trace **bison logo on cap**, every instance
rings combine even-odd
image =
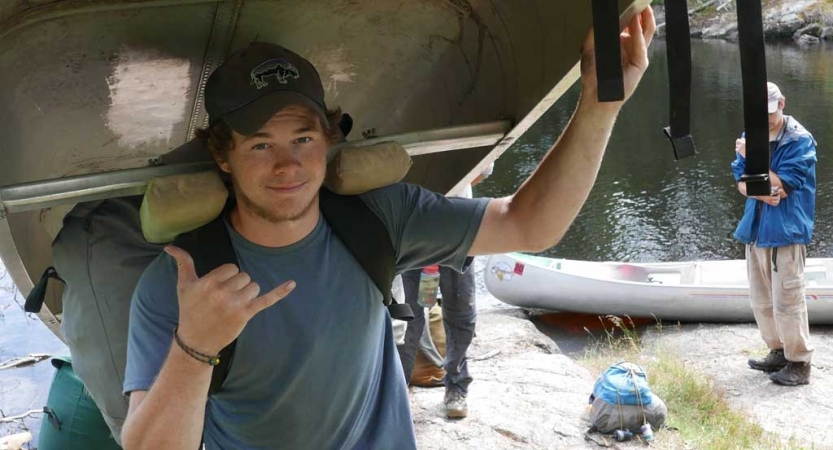
[[[283,59],[272,59],[262,63],[251,71],[251,84],[253,84],[259,89],[268,86],[267,77],[273,77],[281,84],[286,84],[289,78],[298,79],[300,75],[298,70],[295,66]]]

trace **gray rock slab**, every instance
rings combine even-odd
[[[486,292],[478,292],[478,304],[484,307],[478,317],[477,334],[469,350],[469,368],[474,380],[469,387],[467,419],[447,420],[443,409],[444,388],[412,388],[411,401],[419,450],[498,450],[521,449],[573,450],[597,450],[601,448],[598,444],[585,440],[585,433],[590,424],[587,413],[589,395],[598,374],[592,373],[561,353],[555,343],[535,327],[526,312],[516,308],[496,308],[490,304],[497,301]],[[664,448],[684,448],[677,435],[670,433],[657,435],[665,444]],[[645,448],[639,441],[620,443],[610,441],[613,450]]]
[[[591,373],[560,352],[552,340],[538,330],[524,311],[503,304],[488,293],[478,273],[478,317],[477,334],[469,351],[469,367],[474,379],[468,397],[469,417],[454,422],[445,418],[442,404],[444,388],[413,388],[411,399],[419,448],[429,450],[452,449],[600,449],[598,445],[584,440],[584,433],[589,425],[586,412],[588,398],[597,374]],[[791,388],[774,385],[764,373],[749,369],[746,362],[749,357],[766,354],[765,347],[754,324],[666,326],[660,332],[649,326],[642,336],[646,354],[659,348],[678,354],[689,367],[713,379],[731,407],[745,414],[768,431],[787,439],[794,437],[816,450],[833,450],[833,327],[813,327],[811,333],[815,351],[811,385]],[[661,448],[687,448],[676,434],[658,435],[666,443]],[[614,443],[614,448],[643,448],[640,443]],[[475,262],[476,271],[482,272],[486,258],[478,257]]]
[[[797,34],[804,35],[809,35],[817,38],[821,36],[823,32],[824,28],[822,24],[817,23],[813,23],[802,28],[797,31]]]
[[[800,45],[806,46],[817,45],[821,43],[820,39],[816,37],[810,35],[804,34],[806,35],[802,35],[795,41]]]
[[[517,449],[521,448],[562,449],[599,448],[584,441],[584,432],[588,426],[585,413],[595,376],[559,352],[554,343],[535,328],[520,310],[488,312],[479,316],[476,337],[469,351],[469,368],[475,381],[470,386],[468,398],[469,417],[455,422],[444,417],[443,404],[444,388],[413,388],[411,397],[419,448],[428,450],[451,449]]]
[[[816,8],[819,4],[819,0],[790,0],[778,2],[780,3],[772,2],[768,3],[764,8],[764,20],[769,20],[767,21],[782,19],[782,21],[786,19],[786,17],[791,15],[804,17],[810,11]]]
[[[718,22],[703,29],[702,32],[702,36],[708,38],[721,38],[726,37],[733,34],[737,36],[738,25],[736,21],[727,22]]]
[[[648,330],[643,341],[648,347],[656,346],[675,353],[683,359],[687,366],[712,378],[717,386],[725,391],[725,398],[730,406],[747,414],[766,430],[788,439],[792,437],[811,444],[815,450],[833,449],[833,327],[812,327],[811,332],[811,342],[815,349],[812,365],[811,383],[807,386],[787,387],[776,385],[770,381],[767,374],[747,368],[747,358],[765,355],[766,348],[754,324],[721,325],[713,324],[666,326],[660,331]]]
[[[764,23],[764,33],[766,37],[777,38],[791,37],[801,28],[805,25],[805,21],[795,14],[790,14],[777,21],[768,21]]]

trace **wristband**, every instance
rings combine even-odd
[[[220,363],[220,359],[219,355],[214,356],[205,354],[198,351],[185,345],[182,341],[178,335],[178,327],[175,327],[174,332],[174,337],[175,341],[182,350],[187,354],[193,358],[199,361],[207,364],[211,366],[216,366]]]

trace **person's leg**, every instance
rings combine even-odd
[[[771,260],[772,248],[759,248],[753,244],[747,246],[747,266],[750,290],[750,298],[753,311],[762,339],[771,350],[783,349],[783,344],[779,336],[773,313],[773,290]]]
[[[809,339],[809,327],[805,291],[804,269],[806,249],[804,245],[792,245],[785,247],[779,247],[777,255],[777,270],[773,275],[774,294],[773,296],[775,321],[784,344],[784,352],[788,365],[778,373],[773,374],[772,378],[776,383],[790,385],[806,384],[809,380],[810,370],[810,362],[813,352]]]
[[[418,295],[420,274],[421,270],[417,269],[406,272],[402,274],[404,289],[405,302],[410,306],[414,314],[414,319],[408,323],[406,332],[404,345],[398,347],[399,354],[405,376],[406,382],[410,383],[413,373],[417,350],[419,346],[419,342],[425,327],[425,320],[424,309],[417,303]]]
[[[746,246],[747,267],[750,290],[750,300],[754,315],[762,338],[770,350],[769,354],[765,357],[760,359],[748,359],[748,365],[753,369],[768,372],[773,372],[781,369],[788,364],[783,354],[783,347],[773,315],[772,249],[768,248],[758,248],[754,244]]]
[[[802,245],[792,245],[787,247],[778,248],[777,262],[778,270],[773,275],[774,293],[773,297],[775,322],[783,341],[786,359],[790,361],[810,362],[813,351],[809,341],[809,326],[805,292],[804,268],[806,248]]]
[[[447,390],[453,390],[465,396],[469,385],[472,380],[468,370],[466,354],[474,335],[476,319],[474,269],[470,266],[466,272],[461,274],[452,269],[441,268],[440,287],[442,294],[443,321],[446,334],[446,361],[445,366],[446,372],[445,383]]]

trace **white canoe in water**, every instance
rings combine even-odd
[[[512,253],[492,256],[488,261],[484,277],[489,291],[501,301],[524,308],[637,317],[655,317],[662,320],[705,322],[753,322],[754,318],[750,304],[745,260],[649,263],[593,262],[548,258]],[[806,295],[810,324],[833,324],[833,258],[807,259],[805,269]]]

